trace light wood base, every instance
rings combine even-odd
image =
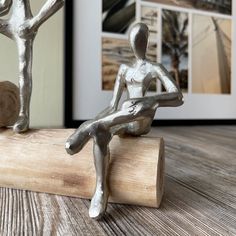
[[[5,187],[29,190],[85,198],[91,198],[95,185],[95,171],[93,163],[92,140],[87,144],[81,152],[71,157],[66,152],[64,148],[65,141],[75,131],[62,129],[54,130],[32,130],[25,134],[14,134],[12,130],[6,129],[0,129],[0,186]],[[109,180],[110,196],[109,201],[112,202],[157,207],[159,206],[162,198],[164,185],[163,183],[164,169],[164,143],[162,138],[151,138],[147,137],[131,138],[120,138],[115,136],[110,143],[111,157]]]

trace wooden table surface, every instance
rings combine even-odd
[[[88,213],[89,201],[68,197],[1,188],[0,193],[0,235],[125,235],[236,235],[236,126],[214,126],[212,127],[166,127],[154,128],[148,136],[164,136],[166,143],[166,161],[165,192],[164,199],[160,209],[113,204],[109,204],[106,215],[103,220],[98,222],[90,219]]]

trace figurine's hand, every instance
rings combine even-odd
[[[26,21],[19,27],[18,32],[19,37],[24,38],[26,38],[31,37],[35,35],[37,31],[38,30],[34,29],[34,23],[33,25],[32,19],[30,19]]]
[[[141,115],[147,112],[151,112],[152,114],[153,109],[157,104],[154,98],[152,97],[146,97],[146,99],[143,99],[136,104],[135,115],[141,114],[139,115]]]
[[[144,112],[153,110],[154,106],[157,105],[157,104],[154,97],[144,97],[140,98],[130,99],[124,102],[122,106],[121,110],[127,110],[130,114],[137,115],[142,115]]]

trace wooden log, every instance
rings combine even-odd
[[[19,88],[14,84],[8,81],[3,81],[5,82],[0,82],[0,127],[4,127],[13,125],[16,121],[18,117],[20,107]]]
[[[93,193],[95,185],[95,171],[93,161],[92,140],[87,144],[81,152],[71,157],[66,152],[64,148],[66,139],[75,131],[73,130],[58,129],[52,130],[32,130],[24,134],[14,134],[10,129],[0,129],[0,186],[12,188],[29,190],[90,199]],[[138,137],[121,138],[114,136],[110,144],[111,157],[109,179],[110,197],[109,202],[132,204],[153,207],[159,207],[163,195],[164,157],[164,143],[162,138]]]

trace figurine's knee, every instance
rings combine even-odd
[[[21,87],[25,87],[30,88],[32,87],[32,76],[31,69],[29,63],[24,61],[25,62],[20,62],[19,65],[19,84]]]
[[[66,143],[65,148],[68,154],[72,155],[82,150],[82,149],[89,140],[90,138],[89,132],[85,129],[81,129],[79,128],[69,137]]]
[[[93,132],[94,142],[98,145],[102,147],[106,147],[108,145],[112,138],[112,135],[109,129],[110,128],[108,128],[101,123],[100,122],[96,122],[98,123],[93,124]]]
[[[21,93],[21,95],[29,97],[27,96],[31,96],[32,88],[32,80],[30,78],[22,76],[20,76],[19,79],[19,86]]]
[[[23,61],[20,61],[19,66],[19,70],[20,74],[24,75],[25,74],[28,72],[28,68],[27,63],[25,60],[21,60]]]
[[[142,120],[136,121],[129,123],[128,128],[126,132],[127,134],[135,136],[145,135],[145,134],[149,133],[149,132],[151,128],[152,119],[148,118]]]

